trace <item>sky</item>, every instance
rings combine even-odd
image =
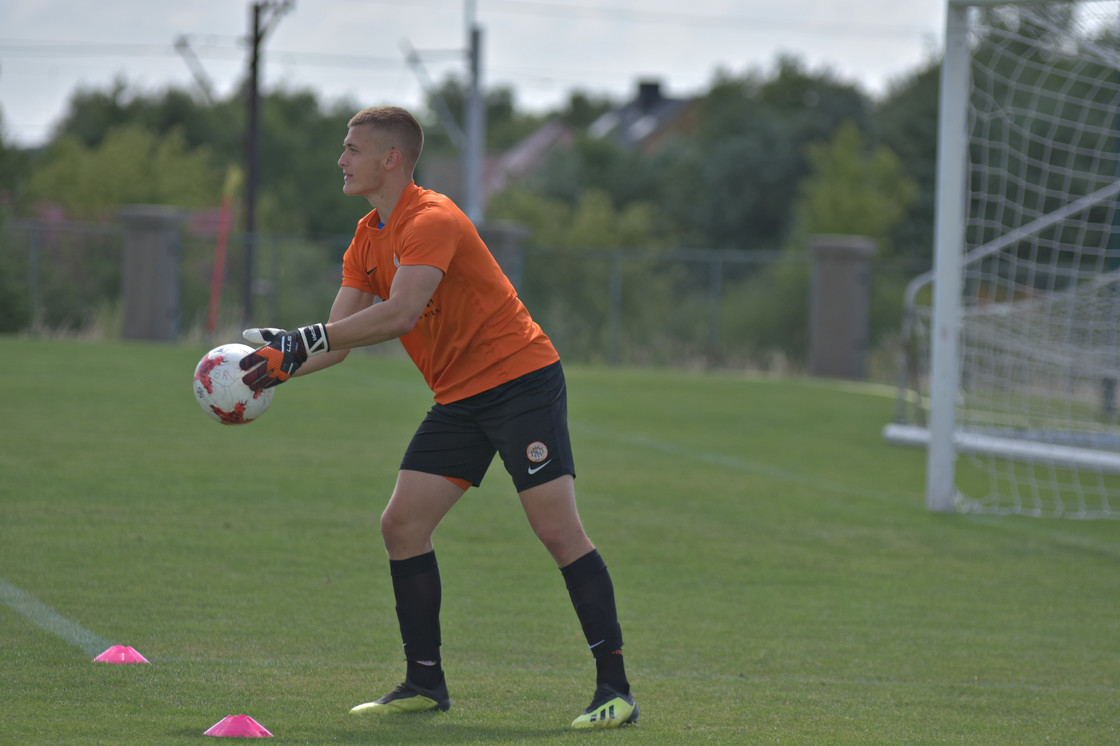
[[[666,96],[685,97],[705,92],[720,71],[736,75],[772,72],[780,55],[797,56],[811,71],[827,70],[876,97],[939,54],[944,34],[945,0],[476,0],[293,0],[260,0],[269,23],[262,46],[261,89],[310,89],[324,102],[349,101],[358,106],[394,104],[416,109],[424,105],[426,88],[452,74],[466,76],[468,30],[473,24],[482,31],[482,86],[511,88],[518,110],[539,111],[563,107],[574,90],[622,101],[632,97],[640,80],[659,80]],[[150,0],[1,0],[0,5],[0,131],[5,142],[28,148],[46,141],[78,88],[105,90],[121,79],[135,93],[154,93],[171,86],[196,90],[208,85],[217,98],[227,98],[246,75],[253,0],[195,0],[167,3]],[[420,63],[408,64],[405,50],[415,50]]]

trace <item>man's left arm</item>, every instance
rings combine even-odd
[[[398,268],[388,297],[380,303],[363,302],[365,294],[352,288],[343,287],[337,297],[328,324],[319,323],[288,331],[277,329],[250,329],[245,332],[246,338],[263,345],[242,360],[243,380],[250,388],[257,390],[274,386],[295,375],[309,358],[323,354],[331,356],[315,363],[306,372],[320,369],[339,361],[346,350],[375,344],[397,338],[409,332],[420,317],[443,277],[443,271],[436,267],[424,265],[405,265]]]
[[[431,300],[444,274],[438,267],[425,265],[403,265],[397,268],[388,299],[339,320],[328,323],[326,329],[332,348],[351,348],[367,346],[397,338],[411,331]]]

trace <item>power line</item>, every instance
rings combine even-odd
[[[684,10],[671,10],[667,11],[583,2],[558,2],[554,0],[482,0],[482,17],[505,14],[524,15],[571,19],[573,14],[652,25],[670,25],[676,27],[734,28],[768,32],[778,30],[818,35],[834,35],[880,37],[897,37],[901,35],[927,35],[936,29],[900,24],[872,24],[838,21],[818,21],[790,18],[698,13]],[[376,4],[399,5],[399,0],[372,0]],[[438,0],[443,3],[451,0]]]
[[[154,44],[67,42],[37,41],[17,41],[0,39],[0,55],[11,57],[154,57],[173,56],[178,54],[175,44],[158,45]],[[367,65],[403,67],[403,58],[364,55],[270,50],[269,57],[280,62],[296,63],[317,66],[335,66]],[[199,57],[233,59],[242,59],[245,54],[245,48],[210,44],[194,44],[194,49]]]
[[[581,3],[561,3],[548,0],[486,0],[486,4],[505,11],[525,15],[544,15],[570,18],[573,12],[649,24],[666,24],[676,26],[689,26],[746,28],[763,31],[779,30],[794,31],[817,34],[826,33],[834,35],[839,32],[849,35],[884,36],[896,36],[900,34],[926,34],[930,29],[911,26],[883,25],[837,22],[817,22],[794,19],[748,17],[744,16],[711,15],[679,11],[666,11],[627,8],[598,4],[592,5]]]
[[[94,57],[100,56],[119,57],[142,57],[171,56],[177,54],[171,44],[158,45],[154,44],[68,42],[8,40],[0,40],[0,54],[12,57],[39,57],[43,56]]]

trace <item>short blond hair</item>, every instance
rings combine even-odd
[[[424,141],[423,129],[416,119],[405,109],[393,106],[367,107],[353,116],[348,123],[348,127],[369,125],[382,134],[386,135],[390,138],[389,147],[399,151],[411,168],[414,168],[422,152]]]

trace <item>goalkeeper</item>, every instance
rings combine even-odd
[[[530,525],[559,567],[596,665],[596,687],[590,706],[571,723],[574,728],[612,727],[637,721],[638,711],[626,676],[612,582],[607,567],[581,525],[574,493],[574,463],[567,426],[565,381],[558,354],[547,336],[531,317],[466,215],[448,197],[416,186],[412,175],[423,146],[423,130],[409,112],[393,106],[363,109],[350,120],[339,165],[345,194],[365,197],[373,208],[360,222],[344,256],[342,282],[327,321],[293,330],[250,329],[245,337],[262,346],[242,361],[245,383],[257,390],[341,362],[351,349],[398,338],[434,393],[435,401],[405,450],[395,487],[380,520],[407,666],[403,683],[379,699],[352,708],[354,715],[447,710],[451,703],[441,659],[440,610],[443,590],[431,536],[437,525],[471,485],[478,486],[497,452],[514,483]]]

